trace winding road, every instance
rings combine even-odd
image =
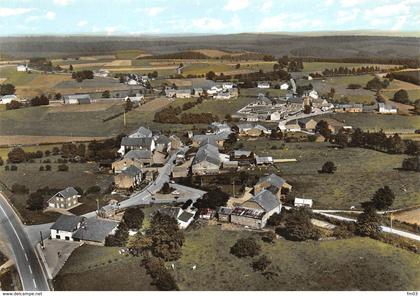
[[[0,226],[5,234],[9,246],[14,256],[14,259],[21,279],[23,290],[28,291],[48,291],[50,290],[47,279],[43,269],[43,266],[39,260],[19,218],[11,207],[1,192],[0,194],[0,216],[1,222]]]

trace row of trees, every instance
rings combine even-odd
[[[333,76],[352,75],[358,75],[372,73],[378,72],[381,70],[380,67],[376,66],[364,66],[355,68],[355,67],[351,68],[345,67],[339,66],[341,67],[330,69],[327,68],[322,71],[322,75],[325,76],[329,77]]]
[[[74,72],[72,74],[72,78],[76,80],[77,82],[81,82],[86,79],[92,79],[94,78],[93,71],[89,70],[84,70],[80,71]]]

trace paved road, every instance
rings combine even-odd
[[[23,286],[23,290],[28,291],[48,291],[49,289],[48,283],[40,262],[17,215],[10,206],[4,196],[0,192],[0,227],[2,227],[7,238],[8,244],[10,246],[21,280]]]
[[[156,193],[162,188],[165,183],[170,181],[170,175],[174,166],[175,166],[174,161],[176,158],[176,154],[181,151],[187,151],[189,147],[184,147],[173,154],[167,161],[165,165],[161,168],[158,176],[154,182],[153,182],[140,192],[133,194],[129,199],[125,200],[120,203],[120,208],[125,208],[142,204],[146,204],[150,203],[152,196]]]
[[[403,231],[388,227],[389,226],[381,226],[382,231],[385,232],[390,233],[403,237],[411,239],[418,241],[420,241],[420,235],[417,235],[409,232]],[[356,222],[356,219],[349,218],[331,214],[320,212],[321,215],[339,220],[346,221]]]

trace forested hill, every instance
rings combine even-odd
[[[66,37],[58,36],[5,37],[0,37],[0,53],[17,57],[29,57],[40,56],[49,57],[75,55],[102,54],[112,53],[118,50],[139,49],[146,51],[152,54],[163,54],[204,48],[237,51],[248,51],[278,56],[285,55],[304,57],[333,58],[346,58],[361,57],[365,58],[376,57],[386,58],[391,57],[410,58],[419,56],[418,46],[420,42],[420,37],[368,36],[295,36],[276,34],[234,34],[232,35],[192,36],[144,36],[140,37],[120,36],[70,36]]]

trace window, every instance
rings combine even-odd
[[[56,235],[56,239],[61,239],[60,235]]]
[[[70,237],[66,236],[65,239],[66,240],[70,240]]]

